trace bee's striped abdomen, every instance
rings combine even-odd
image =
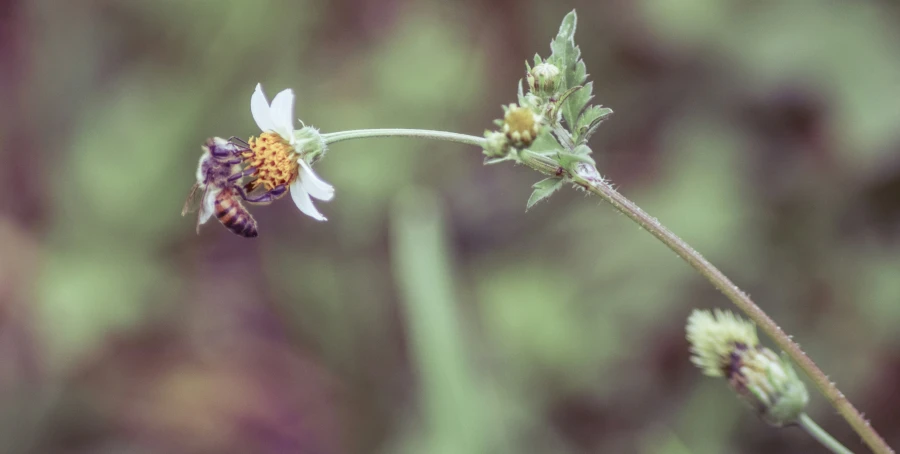
[[[250,238],[258,236],[257,223],[250,213],[243,206],[238,200],[234,199],[231,193],[223,191],[216,197],[215,204],[215,214],[218,220],[227,228],[235,234],[245,237]]]

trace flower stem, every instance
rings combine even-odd
[[[404,137],[428,139],[440,140],[454,142],[481,147],[486,141],[484,138],[480,137],[456,133],[440,131],[409,129],[362,129],[336,132],[321,135],[326,145],[329,144],[347,140],[366,138]]]
[[[604,180],[593,166],[580,162],[570,176],[572,182],[601,197],[619,211],[642,227],[672,250],[708,280],[761,328],[805,373],[831,404],[844,418],[874,452],[880,454],[889,454],[894,452],[851,403],[828,378],[824,373],[780,327],[742,291],[721,272],[688,244],[639,207],[618,192]]]
[[[602,178],[595,167],[586,163],[578,163],[572,171],[565,171],[563,175],[558,174],[561,169],[554,161],[539,154],[524,150],[518,154],[522,163],[543,174],[568,177],[573,183],[602,198],[623,214],[642,227],[677,254],[718,289],[763,330],[804,372],[831,404],[844,418],[875,454],[893,454],[894,452],[858,411],[808,356],[802,350],[773,320],[719,270],[683,240],[627,198],[618,192]],[[461,143],[482,147],[486,140],[481,137],[438,131],[407,129],[367,129],[337,132],[321,135],[327,144],[353,139],[383,137],[408,137],[441,140]]]
[[[802,413],[799,417],[798,424],[814,438],[834,453],[839,454],[854,454],[850,450],[845,447],[835,439],[826,431],[816,424],[806,413]]]

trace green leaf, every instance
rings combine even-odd
[[[532,186],[535,188],[527,203],[526,211],[534,205],[542,200],[546,199],[560,188],[561,188],[564,182],[563,178],[555,178],[551,177],[540,181]]]
[[[600,125],[607,117],[613,113],[612,109],[606,108],[599,105],[594,105],[587,108],[578,119],[578,125],[575,132],[577,144],[586,143]]]
[[[583,88],[582,86],[577,86],[566,89],[563,93],[558,96],[558,98],[550,110],[549,113],[550,118],[555,120],[558,116],[559,112],[565,108],[565,104],[568,98],[577,91]]]
[[[587,163],[593,166],[596,165],[595,161],[589,156],[590,152],[590,149],[584,146],[576,147],[575,153],[565,152],[558,152],[557,157],[560,166],[571,171],[577,163]]]
[[[580,89],[570,95],[566,100],[566,108],[571,109],[573,115],[571,119],[572,123],[567,123],[572,130],[574,131],[577,125],[578,118],[587,107],[592,98],[593,82],[588,82]]]
[[[539,134],[532,144],[528,148],[531,150],[558,150],[562,147],[550,131],[549,128],[544,128]]]
[[[549,61],[559,67],[563,75],[561,90],[568,90],[583,84],[587,77],[586,68],[580,57],[580,49],[575,45],[574,38],[577,22],[577,13],[573,9],[562,21],[558,34],[551,42],[552,54]],[[591,97],[591,87],[584,87],[566,99],[562,108],[563,117],[568,127],[574,129],[579,114]]]
[[[561,24],[557,35],[551,42],[552,56],[548,59],[563,70],[571,67],[573,70],[575,64],[579,58],[579,52],[574,43],[574,38],[577,22],[577,17],[575,9],[565,16]]]

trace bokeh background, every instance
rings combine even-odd
[[[683,323],[693,308],[729,307],[728,301],[656,240],[594,198],[567,189],[525,213],[525,203],[538,176],[522,166],[483,166],[478,149],[456,144],[390,139],[336,143],[316,170],[338,190],[334,201],[319,205],[330,221],[321,224],[301,215],[287,199],[254,210],[262,237],[245,241],[212,222],[195,235],[193,218],[179,215],[206,137],[256,134],[248,99],[258,81],[270,95],[290,86],[297,95],[296,115],[325,131],[382,127],[441,129],[480,135],[514,98],[527,57],[546,54],[564,13],[579,9],[579,42],[600,102],[616,111],[591,141],[600,170],[626,194],[704,253],[789,331],[896,448],[900,441],[900,6],[891,1],[835,2],[712,0],[590,2],[353,0],[322,1],[236,0],[73,1],[0,1],[0,453],[752,453],[825,452],[797,428],[769,429],[736,399],[721,380],[705,378],[689,363]],[[851,449],[866,452],[859,440],[816,392],[809,413]]]

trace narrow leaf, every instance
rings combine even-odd
[[[526,211],[539,202],[547,198],[560,188],[561,188],[564,182],[562,178],[547,178],[533,185],[534,189],[527,203]]]
[[[565,102],[563,111],[563,115],[567,125],[573,133],[577,136],[577,131],[578,117],[584,110],[592,98],[593,82],[589,82],[580,89],[570,95]]]
[[[612,109],[606,108],[599,105],[594,105],[587,108],[580,116],[578,122],[578,126],[576,130],[577,143],[586,143],[604,120],[613,113]]]
[[[559,96],[549,113],[551,118],[556,119],[559,112],[565,108],[566,104],[566,100],[574,93],[582,88],[584,88],[580,86],[577,86],[569,88],[560,95]]]
[[[572,170],[577,163],[587,163],[591,165],[596,165],[595,161],[589,156],[590,152],[589,148],[581,146],[585,148],[580,147],[576,148],[576,153],[562,152],[558,152],[558,159],[559,165],[568,170]]]

